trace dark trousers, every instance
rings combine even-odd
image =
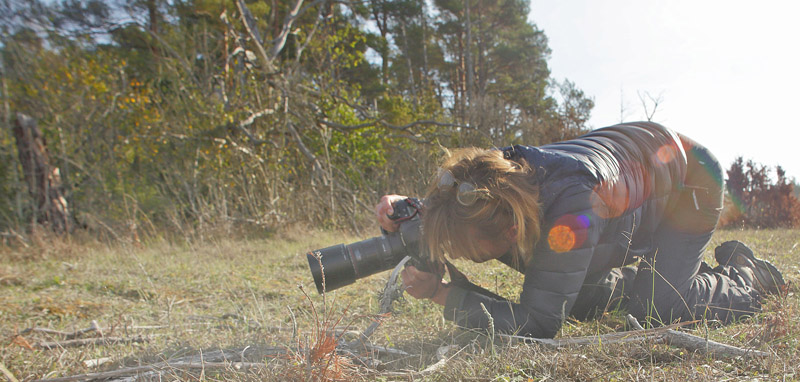
[[[580,293],[571,314],[578,319],[590,318],[604,310],[616,307],[627,307],[628,312],[641,321],[646,321],[655,325],[681,321],[712,319],[727,323],[743,316],[748,316],[760,309],[759,296],[755,290],[746,285],[734,268],[720,266],[713,269],[702,261],[704,251],[710,241],[721,212],[723,199],[722,184],[722,170],[716,158],[704,147],[685,137],[681,137],[688,157],[687,174],[675,205],[668,211],[653,237],[653,250],[642,257],[637,268],[627,267],[610,271],[604,279],[587,281]]]

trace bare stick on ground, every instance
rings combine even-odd
[[[746,349],[724,344],[675,330],[675,329],[692,323],[681,323],[650,329],[641,328],[637,320],[628,314],[627,321],[637,330],[610,333],[602,335],[553,339],[532,338],[528,337],[502,334],[498,337],[539,344],[549,348],[555,349],[578,346],[585,346],[614,344],[634,342],[640,342],[646,340],[661,342],[702,354],[726,357],[767,357],[769,353],[756,350]]]
[[[679,331],[669,328],[661,335],[666,343],[672,346],[678,347],[697,352],[701,354],[709,354],[721,356],[736,357],[764,357],[769,356],[769,353],[756,350],[746,349],[724,344],[718,342]],[[629,324],[639,330],[644,330],[638,322],[632,315],[628,314],[626,317]]]
[[[23,335],[33,332],[34,333],[41,333],[51,335],[60,336],[66,339],[74,339],[83,335],[84,334],[92,332],[96,333],[102,336],[104,331],[98,325],[97,321],[93,320],[88,328],[80,329],[73,332],[67,332],[55,330],[47,328],[34,327],[25,329],[18,334]]]
[[[220,369],[225,370],[229,369],[238,371],[252,369],[261,369],[265,367],[265,363],[233,362],[161,362],[156,364],[132,367],[109,371],[105,372],[91,373],[65,377],[35,380],[34,382],[67,382],[97,380],[121,377],[126,377],[143,373],[181,370],[185,371],[198,370],[205,370]]]
[[[45,342],[37,343],[34,347],[45,349],[69,348],[92,345],[109,345],[135,343],[143,343],[149,341],[149,339],[145,337],[140,336],[129,338],[113,337],[105,337],[81,339],[77,339],[52,342]]]

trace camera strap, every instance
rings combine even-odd
[[[469,281],[466,275],[459,270],[450,262],[446,260],[445,265],[449,274],[451,283],[455,286],[498,300],[506,301],[507,299]]]

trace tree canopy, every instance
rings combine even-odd
[[[113,235],[136,230],[155,233],[165,226],[192,233],[243,223],[269,226],[299,220],[342,227],[362,215],[385,192],[421,193],[443,147],[476,145],[486,147],[517,143],[540,144],[574,136],[584,131],[593,103],[574,83],[553,81],[547,63],[549,52],[546,35],[528,20],[529,5],[527,0],[373,0],[363,1],[125,0],[111,4],[98,0],[24,1],[1,0],[3,117],[7,127],[18,112],[33,118],[43,132],[54,166],[59,169],[67,197],[82,223]],[[13,138],[6,128],[0,132],[0,227],[13,227],[30,220],[35,208],[24,186]]]

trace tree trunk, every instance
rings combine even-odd
[[[18,154],[29,192],[35,204],[34,218],[37,223],[50,227],[54,232],[65,233],[71,231],[73,220],[64,193],[58,168],[51,166],[47,151],[46,142],[34,119],[22,113],[17,113],[14,120],[13,133],[16,141]]]
[[[472,55],[472,30],[470,8],[471,6],[469,0],[465,0],[465,10],[466,46],[465,50],[466,78],[466,84],[467,100],[471,108],[474,100],[474,86],[475,82],[474,75],[474,65]]]
[[[148,18],[148,26],[149,30],[155,34],[158,34],[159,30],[158,29],[158,12],[157,7],[156,0],[147,0]]]
[[[158,15],[158,6],[155,0],[147,0],[146,4],[148,15],[148,30],[152,36],[156,36],[159,34]],[[157,43],[153,42],[150,46],[151,53],[154,59],[158,60],[160,55],[158,50]]]
[[[401,18],[401,29],[402,37],[405,53],[406,63],[408,67],[409,85],[415,107],[419,105],[418,99],[416,91],[416,85],[414,77],[413,66],[410,55],[407,34],[406,26],[406,22],[405,18]]]
[[[388,26],[387,13],[382,11],[385,7],[382,1],[380,4],[373,1],[372,8],[375,21],[381,37],[382,46],[380,48],[379,54],[381,55],[382,65],[381,74],[382,85],[387,85],[389,80],[389,59],[390,49],[389,49],[387,36],[388,32]]]
[[[424,1],[422,4],[422,11],[420,14],[420,20],[422,27],[422,41],[423,63],[423,77],[424,85],[428,85],[429,74],[428,65],[428,54],[427,50],[428,38],[428,28],[426,8]]]

